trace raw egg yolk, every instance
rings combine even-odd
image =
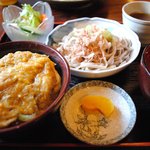
[[[103,96],[93,95],[89,95],[84,97],[81,99],[81,104],[82,108],[86,111],[91,111],[98,110],[106,117],[110,116],[110,115],[113,111],[114,110],[114,106],[111,100]]]

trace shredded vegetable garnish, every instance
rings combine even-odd
[[[35,10],[34,10],[32,6],[28,4],[23,4],[22,7],[22,11],[20,13],[19,17],[14,20],[13,19],[13,23],[16,23],[19,28],[23,30],[31,33],[35,33],[39,31],[36,30],[41,23],[48,18],[46,16],[45,14],[41,14],[41,13]]]
[[[71,68],[75,68],[81,70],[102,70],[110,68],[113,68],[125,63],[129,60],[132,49],[132,45],[130,41],[124,38],[118,37],[114,35],[109,31],[107,29],[101,28],[95,25],[89,25],[83,28],[74,28],[72,32],[71,32],[67,35],[63,37],[62,41],[53,46],[67,59],[67,60]]]

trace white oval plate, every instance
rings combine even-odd
[[[107,145],[115,143],[121,140],[128,135],[134,126],[136,121],[136,109],[134,104],[130,96],[122,89],[116,85],[111,83],[97,80],[92,80],[94,81],[91,81],[80,83],[75,86],[68,91],[63,98],[61,107],[60,108],[60,113],[62,121],[67,130],[75,137],[83,142],[94,145]],[[80,101],[82,97],[87,95],[89,94],[102,95],[112,100],[113,103],[115,107],[115,109],[111,115],[110,117],[106,118],[100,113],[94,114],[89,114],[87,115],[81,108],[81,103]]]

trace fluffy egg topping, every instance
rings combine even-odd
[[[19,120],[20,121],[27,121],[34,118],[46,109],[53,101],[57,95],[60,89],[61,85],[61,78],[56,69],[55,68],[55,63],[48,58],[48,56],[36,53],[33,53],[29,51],[18,51],[14,53],[10,53],[6,55],[0,59],[0,128],[6,127],[15,121]]]

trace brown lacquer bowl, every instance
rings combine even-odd
[[[67,89],[70,79],[70,71],[67,63],[63,56],[58,52],[50,47],[43,44],[37,42],[25,41],[16,41],[14,42],[9,42],[0,44],[0,58],[1,58],[5,55],[11,52],[22,51],[30,51],[34,53],[37,53],[44,54],[48,55],[51,60],[56,64],[55,67],[61,78],[61,87],[56,97],[53,101],[42,113],[31,120],[28,121],[15,124],[9,126],[4,128],[0,128],[0,135],[6,134],[7,133],[11,133],[15,131],[15,132],[23,128],[31,125],[36,122],[37,122],[43,118],[43,117],[48,115],[49,114],[53,114],[57,109],[60,106],[61,100]]]
[[[140,84],[141,89],[145,97],[149,100],[150,100],[150,44],[146,47],[145,48],[142,54],[140,65],[140,70],[139,74]]]

